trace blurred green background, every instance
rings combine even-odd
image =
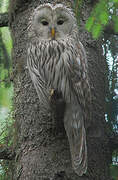
[[[4,28],[0,28],[0,146],[6,145],[4,146],[10,146],[12,139],[10,136],[10,134],[12,127],[13,123],[12,112],[13,108],[12,105],[13,89],[13,85],[11,81],[10,82],[10,77],[12,72],[11,49],[12,51],[12,42],[9,29],[7,28],[9,27],[2,27]],[[4,180],[9,179],[10,175],[8,168],[10,164],[9,162],[4,160],[0,160],[0,180]],[[0,0],[0,13],[3,13],[7,11],[9,2],[8,0]]]
[[[0,135],[6,124],[6,120],[11,110],[12,106],[13,86],[13,85],[10,81],[10,75],[12,71],[11,53],[12,46],[12,42],[10,34],[8,27],[2,27],[4,28],[0,28]],[[0,13],[5,13],[3,12],[7,11],[8,5],[8,0],[3,0],[5,1],[0,1]],[[1,140],[1,136],[0,138]]]

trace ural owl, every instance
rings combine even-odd
[[[78,28],[75,16],[71,9],[61,4],[54,5],[49,3],[45,3],[47,4],[40,5],[35,11],[30,19],[29,26],[29,35],[27,63],[30,75],[35,87],[40,100],[44,103],[49,99],[48,95],[53,94],[54,89],[55,90],[62,93],[63,100],[65,101],[66,105],[64,116],[64,126],[68,137],[70,148],[72,163],[73,168],[78,175],[81,176],[86,173],[87,167],[87,156],[86,135],[84,123],[89,116],[90,96],[90,91],[88,79],[88,68],[85,51],[78,37]]]

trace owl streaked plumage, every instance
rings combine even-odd
[[[88,68],[86,56],[83,46],[79,40],[78,35],[78,28],[76,20],[72,10],[61,4],[52,5],[54,4],[45,3],[47,4],[40,5],[31,16],[29,24],[29,34],[27,64],[31,78],[33,82],[40,100],[44,103],[48,102],[50,94],[50,90],[53,89],[60,93],[61,92],[66,105],[64,116],[64,125],[68,138],[69,142],[72,161],[72,165],[76,173],[81,176],[86,173],[87,167],[87,154],[86,137],[86,133],[84,123],[89,117],[90,95],[90,90],[88,78]]]

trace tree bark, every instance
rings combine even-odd
[[[110,180],[109,171],[110,155],[110,151],[108,146],[109,142],[106,134],[105,117],[104,109],[105,101],[105,79],[106,65],[102,50],[102,41],[100,40],[95,41],[91,37],[85,30],[85,22],[89,15],[92,9],[92,5],[85,0],[81,9],[79,29],[80,35],[80,40],[84,45],[86,49],[89,66],[89,71],[92,95],[92,117],[91,124],[87,132],[88,160],[88,171],[86,175],[82,177],[78,177],[74,172],[71,166],[71,160],[68,141],[63,124],[63,117],[65,104],[63,102],[59,103],[55,101],[51,103],[50,107],[44,107],[40,102],[30,78],[26,65],[26,46],[28,37],[27,36],[28,32],[27,27],[28,19],[33,11],[42,1],[30,0],[16,0],[11,2],[10,18],[11,29],[13,40],[13,50],[14,90],[15,93],[14,98],[14,110],[17,127],[16,129],[17,133],[17,143],[14,176],[14,180],[18,179],[21,180],[51,180],[49,179],[62,180],[66,179],[75,180]],[[55,1],[50,0],[51,3]],[[64,0],[67,4],[68,1]]]

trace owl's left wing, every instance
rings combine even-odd
[[[88,78],[87,65],[86,57],[84,49],[81,43],[79,43],[77,47],[78,48],[76,52],[76,57],[75,59],[71,59],[71,63],[70,67],[68,62],[67,66],[68,64],[68,74],[71,86],[72,96],[71,101],[70,103],[66,105],[66,109],[64,123],[67,134],[69,141],[72,159],[72,164],[75,171],[79,176],[82,176],[85,172],[86,174],[87,166],[87,154],[86,137],[86,133],[84,125],[85,122],[85,125],[90,118],[90,90]]]
[[[82,108],[84,112],[84,114],[85,118],[84,116],[85,123],[87,123],[86,120],[90,120],[90,114],[91,102],[91,98],[90,87],[88,73],[88,66],[85,50],[82,44],[80,43],[82,42],[79,42],[77,48],[78,46],[78,53],[76,59],[74,60],[73,69],[73,75],[71,80],[72,80],[73,87],[76,94],[76,96],[80,105]],[[88,123],[89,125],[89,122]]]

